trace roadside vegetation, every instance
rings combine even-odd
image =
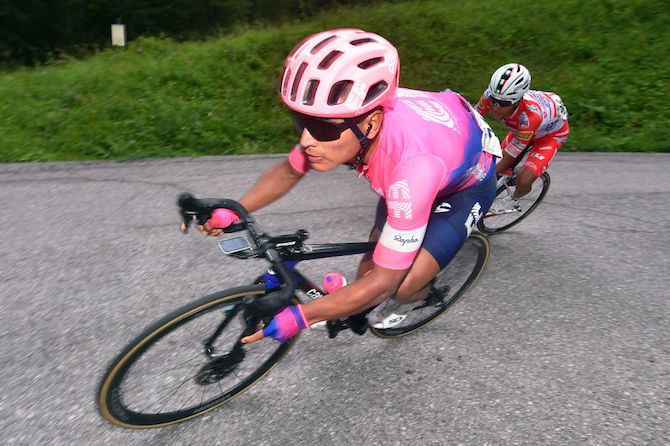
[[[503,3],[489,0],[409,1],[339,8],[300,22],[286,22],[277,26],[243,26],[206,41],[178,43],[167,38],[139,38],[124,49],[105,49],[83,60],[57,59],[43,66],[0,72],[0,162],[113,159],[287,152],[296,140],[295,130],[276,92],[284,57],[295,44],[309,34],[333,27],[359,27],[384,35],[398,47],[401,58],[401,85],[412,88],[436,90],[450,88],[476,103],[495,67],[511,61],[527,65],[533,76],[532,88],[557,92],[570,112],[571,136],[563,151],[670,151],[670,102],[665,98],[670,81],[670,11],[662,0],[567,0],[562,2],[509,0]],[[505,136],[501,126],[495,126],[498,136]]]

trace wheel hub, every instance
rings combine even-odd
[[[236,348],[236,349],[224,355],[216,357],[209,361],[199,370],[195,377],[195,382],[199,385],[209,385],[220,381],[235,371],[244,358],[245,354],[243,348]]]

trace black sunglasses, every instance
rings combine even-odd
[[[343,123],[336,123],[327,119],[315,117],[292,111],[292,117],[297,128],[300,134],[306,128],[313,137],[319,141],[334,141],[340,138],[342,132],[360,123],[368,114],[368,113],[352,118],[344,118]]]
[[[496,104],[502,107],[507,107],[515,104],[517,102],[506,100],[500,100],[492,96],[490,96],[490,98],[493,104]]]

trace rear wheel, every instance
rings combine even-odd
[[[244,296],[263,295],[266,289],[262,284],[227,290],[207,296],[174,312],[153,325],[129,344],[111,363],[99,386],[98,403],[102,415],[113,424],[129,428],[148,428],[168,425],[201,415],[221,405],[248,388],[264,376],[291,348],[297,337],[283,344],[272,342],[259,342],[251,344],[241,344],[239,339],[259,329],[260,320],[248,314],[241,303]],[[208,340],[212,340],[208,348],[204,347]]]
[[[511,191],[510,180],[513,183],[516,177],[514,176],[500,186],[497,191],[496,198],[489,210],[478,222],[478,228],[482,233],[489,234],[495,234],[506,230],[521,222],[524,219],[538,206],[545,196],[550,186],[550,175],[546,172],[539,176],[533,184],[530,192],[519,200],[519,206],[512,208],[501,204],[505,198],[509,197]]]
[[[418,303],[402,322],[390,328],[384,329],[370,328],[374,335],[384,338],[392,338],[406,335],[422,327],[444,313],[474,286],[486,266],[489,257],[490,249],[489,242],[485,235],[473,233],[466,241],[454,258],[436,277],[433,283],[432,288],[427,298],[423,301]]]

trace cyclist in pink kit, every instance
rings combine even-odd
[[[397,50],[382,36],[356,29],[337,29],[319,33],[304,40],[288,55],[280,88],[281,98],[291,112],[300,132],[300,140],[286,159],[265,173],[240,201],[251,213],[281,197],[310,170],[328,172],[346,163],[369,180],[372,188],[380,195],[376,222],[369,237],[378,244],[373,253],[363,258],[356,281],[312,302],[288,307],[277,314],[265,329],[245,338],[243,342],[254,342],[267,335],[283,342],[316,322],[346,317],[376,306],[367,316],[371,325],[385,329],[400,321],[416,302],[425,298],[431,290],[431,279],[448,264],[494,199],[496,186],[494,170],[496,160],[502,156],[499,142],[489,127],[464,98],[452,91],[430,92],[398,88],[399,62]],[[218,208],[201,230],[210,235],[218,235],[238,217],[231,211]]]

